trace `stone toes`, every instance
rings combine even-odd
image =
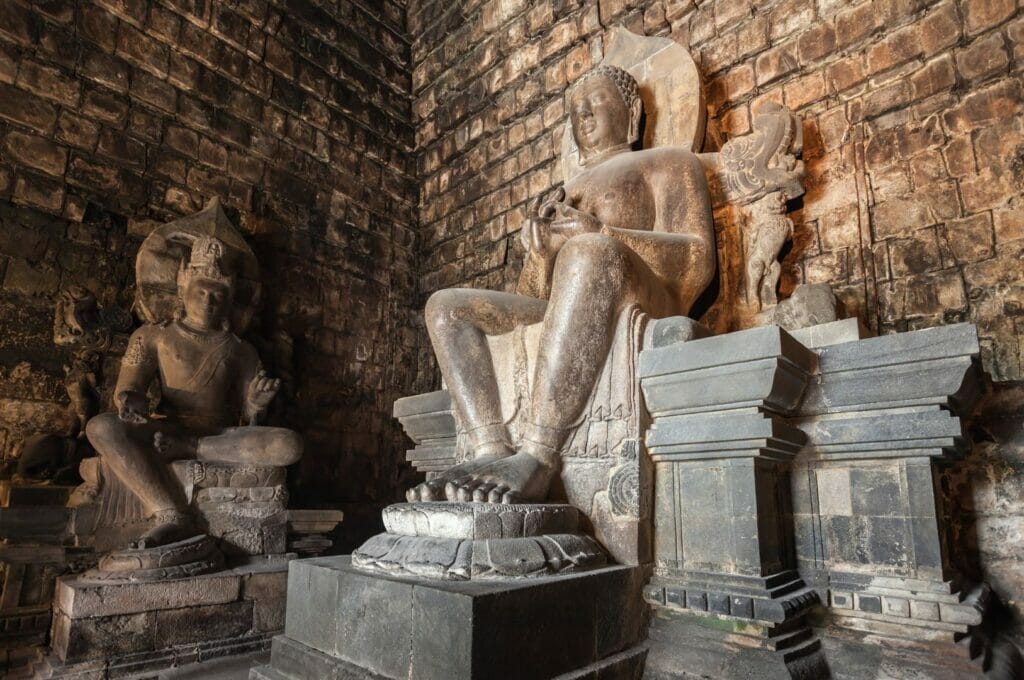
[[[472,478],[465,476],[448,481],[444,487],[445,495],[448,501],[457,501],[459,489]]]
[[[473,494],[476,488],[482,483],[476,480],[471,480],[460,486],[457,495],[459,501],[465,502],[469,502],[473,500]]]
[[[487,501],[495,504],[501,502],[504,495],[510,489],[504,485],[497,485],[490,489],[488,494]]]
[[[492,483],[482,483],[473,490],[472,495],[472,500],[475,502],[485,502],[488,498],[491,491],[496,485]]]
[[[405,495],[407,502],[411,503],[416,502],[420,500],[420,496],[419,487],[415,487],[407,490]]]
[[[517,491],[513,490],[508,490],[503,494],[502,498],[502,502],[506,504],[515,504],[520,502],[520,495]]]

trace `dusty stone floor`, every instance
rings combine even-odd
[[[270,655],[269,651],[211,660],[179,667],[164,672],[159,675],[159,680],[246,680],[249,676],[249,670],[252,666],[265,664],[269,663]]]

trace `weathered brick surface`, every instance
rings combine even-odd
[[[273,419],[305,433],[306,456],[292,477],[295,504],[340,503],[395,496],[403,441],[389,414],[393,399],[413,392],[420,335],[413,330],[416,191],[410,99],[409,52],[403,5],[395,1],[264,0],[197,2],[170,0],[79,0],[72,2],[0,1],[0,335],[0,445],[4,456],[16,455],[26,434],[69,425],[32,414],[51,414],[63,404],[62,367],[72,356],[50,342],[53,308],[58,290],[76,284],[90,287],[103,303],[129,307],[134,290],[132,261],[146,230],[128,226],[166,221],[199,208],[217,194],[259,254],[266,284],[264,302],[251,334],[270,369],[287,379]]]
[[[798,226],[794,246],[784,262],[783,292],[802,281],[831,281],[850,309],[863,310],[868,324],[884,333],[962,320],[978,322],[985,339],[985,366],[998,381],[1024,378],[1019,282],[1004,291],[981,264],[1012,259],[1020,221],[1011,217],[1024,184],[1022,170],[1020,45],[1024,23],[1017,3],[997,0],[859,0],[843,3],[807,0],[677,2],[662,0],[638,0],[597,3],[545,0],[535,3],[484,0],[454,8],[441,0],[409,1],[413,99],[421,187],[419,217],[423,249],[421,294],[454,285],[511,289],[522,259],[516,235],[526,203],[560,181],[559,142],[565,119],[562,90],[601,57],[608,27],[623,24],[635,32],[670,36],[690,48],[705,78],[710,113],[715,117],[705,148],[748,131],[751,117],[766,100],[784,103],[804,118],[808,194],[791,214]],[[424,347],[423,366],[432,369]]]

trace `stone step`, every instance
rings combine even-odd
[[[813,637],[813,632],[808,626],[803,628],[771,638],[767,641],[768,647],[774,651],[786,650],[794,647]]]
[[[799,658],[810,655],[817,652],[821,649],[821,643],[819,639],[815,637],[811,638],[780,650],[784,660],[788,664]]]

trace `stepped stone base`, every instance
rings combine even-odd
[[[612,566],[578,574],[510,581],[447,581],[369,574],[355,569],[347,556],[294,561],[290,570],[285,634],[274,639],[270,665],[254,669],[250,678],[302,680],[369,678],[435,680],[578,677],[639,678],[645,649],[640,645],[646,625],[646,608],[638,593],[648,574],[638,567]]]
[[[54,604],[51,651],[38,670],[39,677],[60,678],[129,678],[154,676],[158,669],[215,657],[265,649],[271,637],[283,628],[288,567],[287,555],[270,558],[253,558],[244,565],[210,574],[149,582],[95,582],[76,576],[58,578]]]
[[[829,677],[829,668],[821,649],[821,643],[804,623],[798,620],[789,625],[772,625],[728,616],[708,617],[656,608],[648,640],[649,651],[644,678],[650,680],[675,680],[702,678],[720,680],[816,680]]]

